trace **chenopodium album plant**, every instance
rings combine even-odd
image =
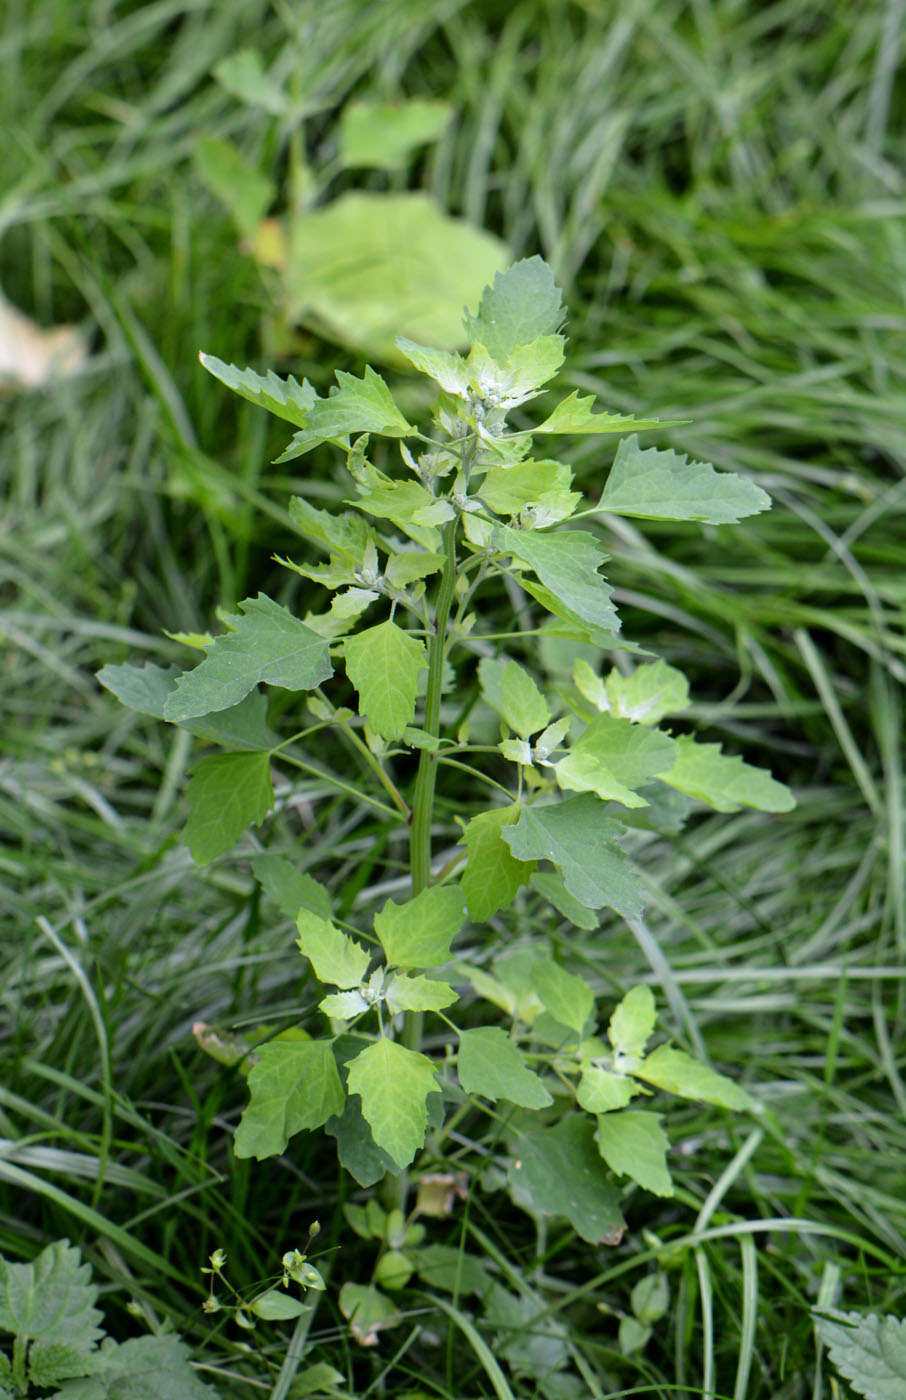
[[[617,1240],[623,1227],[612,1172],[663,1196],[672,1193],[662,1116],[645,1104],[654,1089],[739,1110],[751,1104],[741,1087],[667,1042],[647,1050],[657,1015],[649,987],[632,988],[598,1034],[593,986],[537,945],[508,947],[504,913],[517,901],[545,901],[573,928],[594,930],[605,907],[631,921],[643,910],[640,881],[620,842],[664,785],[726,813],[743,805],[786,812],[794,800],[769,774],[687,734],[675,737],[659,724],[688,706],[688,683],[678,670],[622,643],[598,539],[583,523],[602,514],[724,524],[767,508],[770,499],[754,484],[668,451],[640,448],[635,432],[659,425],[593,410],[593,399],[573,392],[531,429],[509,421],[557,372],[564,358],[561,295],[545,262],[533,257],[498,275],[466,322],[471,349],[463,356],[399,339],[401,353],[440,388],[428,431],[409,422],[378,373],[338,374],[338,388],[322,399],[307,382],[239,370],[205,354],[201,361],[221,382],[297,427],[282,462],[327,442],[345,451],[352,492],[348,510],[332,515],[297,497],[289,509],[300,534],[327,557],[317,565],[280,561],[334,595],[328,611],[299,618],[264,594],[242,601],[221,635],[186,638],[206,652],[200,664],[181,675],[154,667],[107,666],[100,679],[128,705],[185,727],[223,751],[200,758],[190,778],[186,842],[200,865],[220,856],[274,808],[274,772],[282,767],[325,775],[310,753],[326,728],[337,730],[367,780],[360,791],[334,774],[338,788],[407,832],[411,891],[376,908],[369,926],[334,921],[329,890],[282,856],[263,851],[250,860],[257,879],[298,927],[298,949],[321,985],[320,1015],[259,1045],[248,1079],[250,1099],[234,1137],[237,1155],[263,1158],[283,1151],[294,1134],[326,1127],[348,1169],[365,1186],[408,1167],[429,1142],[428,1165],[471,1110],[482,1105],[511,1149],[509,1187],[515,1200],[538,1212],[567,1214],[588,1240]],[[570,466],[531,449],[554,436],[627,433],[595,504],[573,488]],[[544,633],[577,644],[572,686],[542,689],[530,663],[539,634],[535,610],[547,617]],[[439,776],[468,804],[484,784],[487,806],[461,810],[461,842],[431,858]],[[262,685],[308,694],[309,723],[283,740],[268,730]],[[368,460],[374,436],[398,440],[402,468],[391,477]],[[586,658],[620,650],[622,664],[602,676]],[[489,627],[488,597],[499,625],[501,598],[510,599],[510,628]],[[469,924],[473,953],[456,959],[452,943]]]

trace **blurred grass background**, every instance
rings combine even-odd
[[[606,407],[693,421],[657,439],[756,480],[774,496],[775,510],[732,528],[603,526],[626,633],[684,668],[711,733],[795,786],[800,805],[782,828],[757,814],[707,818],[644,851],[652,908],[636,936],[615,927],[580,950],[603,989],[651,978],[673,1034],[756,1083],[769,1111],[754,1131],[691,1108],[671,1124],[683,1147],[679,1204],[634,1197],[622,1251],[583,1250],[561,1236],[544,1245],[476,1202],[471,1217],[544,1313],[553,1306],[594,1383],[789,1400],[828,1394],[807,1309],[839,1268],[844,1306],[902,1312],[906,1214],[906,931],[902,739],[906,494],[906,227],[902,0],[824,7],[745,0],[521,1],[414,0],[102,2],[7,0],[0,43],[0,288],[39,324],[77,323],[92,353],[76,376],[0,397],[2,716],[0,763],[0,1064],[0,1252],[21,1258],[61,1235],[78,1241],[109,1289],[108,1318],[134,1297],[150,1320],[169,1316],[213,1364],[242,1369],[234,1341],[200,1316],[199,1267],[214,1246],[227,1247],[237,1280],[259,1279],[318,1213],[341,1250],[355,1250],[337,1209],[337,1171],[317,1145],[260,1168],[233,1160],[227,1130],[243,1101],[242,1086],[193,1046],[194,1020],[238,1025],[292,1008],[286,937],[230,861],[198,872],[178,842],[187,742],[123,710],[92,679],[104,662],[182,656],[162,630],[207,627],[218,604],[284,585],[269,557],[294,547],[284,507],[291,490],[339,494],[330,456],[272,468],[282,432],[204,377],[196,352],[307,375],[324,391],[336,367],[361,369],[359,351],[280,326],[273,288],[200,178],[193,154],[200,136],[224,136],[290,199],[302,143],[312,163],[330,164],[340,110],[352,97],[442,97],[456,114],[440,140],[399,176],[339,174],[329,189],[415,187],[504,240],[514,257],[540,252],[553,264],[571,311],[565,385],[597,393]],[[652,1265],[643,1230],[685,1238],[723,1171],[707,1217],[727,1233],[687,1252],[671,1277],[672,1305],[645,1351],[621,1358],[606,1308],[627,1310],[630,1287]],[[212,74],[218,63],[248,45],[306,101],[304,139],[264,108],[241,104]],[[390,1370],[390,1345],[381,1362],[349,1361],[356,1384],[464,1395],[491,1393],[477,1359],[444,1374],[413,1353]],[[303,859],[341,850],[354,869],[369,838],[324,800]],[[570,453],[585,489],[596,489],[610,459],[593,440]],[[326,1306],[317,1320],[334,1364],[343,1346]],[[515,1393],[537,1393],[513,1365]]]

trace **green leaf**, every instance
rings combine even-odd
[[[430,1244],[419,1249],[416,1256],[418,1273],[423,1283],[428,1287],[461,1296],[472,1294],[482,1295],[491,1285],[491,1278],[480,1258],[455,1247],[441,1244]]]
[[[561,295],[550,268],[542,258],[536,256],[514,263],[503,272],[497,272],[492,285],[484,288],[476,317],[467,313],[465,322],[471,343],[480,342],[497,362],[506,360],[517,347],[529,344],[538,337],[552,335],[558,331],[564,315]]]
[[[564,789],[595,792],[603,799],[615,800],[629,807],[645,806],[647,802],[634,790],[669,768],[675,752],[675,742],[666,735],[635,725],[628,719],[619,719],[606,712],[594,718],[564,758],[554,765],[558,783]]]
[[[298,1372],[292,1383],[291,1394],[294,1400],[302,1400],[306,1397],[320,1391],[330,1392],[345,1382],[345,1375],[326,1362],[318,1362]]]
[[[385,577],[393,587],[401,589],[442,570],[445,560],[443,554],[429,553],[414,553],[406,552],[393,554],[388,560],[385,570]]]
[[[351,166],[395,169],[403,166],[411,153],[418,147],[439,138],[452,115],[452,107],[441,101],[411,100],[391,103],[349,102],[343,109],[339,121],[340,159],[345,167]]]
[[[91,1266],[81,1262],[80,1251],[64,1239],[50,1244],[29,1263],[11,1263],[0,1255],[0,1330],[25,1339],[62,1344],[74,1348],[86,1358],[93,1352],[96,1341],[102,1336],[102,1314],[93,1306],[99,1289],[91,1283]]]
[[[611,671],[606,684],[606,693],[613,715],[645,725],[655,725],[667,715],[681,712],[688,707],[690,702],[688,681],[682,673],[662,660],[639,666],[629,675],[625,677],[615,670]]]
[[[319,1008],[324,1014],[332,1018],[342,1020],[349,1020],[362,1014],[371,1009],[371,1004],[358,990],[350,990],[328,995],[320,1001]]]
[[[235,366],[224,362],[214,356],[199,352],[199,360],[205,369],[237,394],[252,403],[299,427],[304,427],[318,396],[306,379],[300,385],[293,376],[283,380],[270,369],[264,377],[250,369],[240,370]]]
[[[672,451],[653,448],[642,450],[633,436],[620,441],[613,465],[597,509],[626,516],[649,519],[690,520],[714,524],[732,523],[770,507],[770,497],[756,485],[730,473],[718,473],[710,464],[692,461]]]
[[[598,916],[574,897],[566,887],[562,876],[554,872],[536,872],[531,879],[531,887],[545,899],[569,922],[576,926],[590,931],[597,928],[600,921]]]
[[[195,765],[188,782],[190,814],[183,833],[183,838],[197,864],[204,865],[229,850],[250,824],[260,824],[275,803],[270,771],[270,754],[266,752],[216,754],[203,758]]]
[[[634,987],[625,995],[612,1014],[609,1024],[609,1038],[616,1055],[634,1057],[644,1054],[645,1046],[653,1033],[656,1021],[656,1009],[654,996],[651,988],[643,984]]]
[[[641,911],[642,901],[639,883],[617,841],[624,830],[620,823],[605,815],[603,804],[589,793],[546,806],[523,806],[518,823],[504,828],[502,834],[514,855],[521,860],[548,859],[559,867],[568,891],[589,908],[610,907],[627,918],[636,918]]]
[[[539,425],[529,430],[532,434],[555,434],[622,433],[632,429],[637,431],[674,426],[684,420],[637,420],[631,416],[604,412],[596,413],[592,411],[594,396],[582,396],[575,390],[556,407],[549,417]]]
[[[347,438],[349,434],[372,433],[390,437],[402,437],[412,434],[415,430],[402,415],[382,377],[367,365],[363,380],[345,371],[335,371],[339,389],[326,398],[318,398],[309,412],[304,428],[292,438],[289,446],[276,461],[283,462],[298,457],[320,442]]]
[[[332,337],[394,363],[399,359],[394,339],[400,334],[427,346],[454,349],[463,343],[462,306],[476,302],[483,286],[505,262],[507,254],[502,242],[463,220],[449,218],[426,193],[386,194],[351,192],[293,221],[285,283],[288,319],[309,321]]]
[[[424,521],[423,514],[429,512],[434,505],[439,504],[427,489],[418,482],[411,480],[392,481],[388,478],[379,483],[352,502],[358,509],[376,517],[389,519],[419,544],[430,555],[435,551],[440,541],[439,531],[431,524]]]
[[[295,691],[312,689],[332,674],[327,643],[265,594],[260,593],[255,599],[249,598],[238,604],[244,616],[229,616],[224,619],[231,630],[214,639],[201,665],[179,677],[174,690],[165,703],[164,718],[178,723],[236,705],[260,682]]]
[[[308,611],[304,620],[306,626],[330,642],[342,636],[352,628],[370,604],[380,596],[376,590],[356,587],[350,587],[334,596],[327,613],[315,614]]]
[[[282,1290],[275,1287],[247,1305],[247,1311],[265,1320],[289,1320],[297,1318],[310,1310],[310,1305]]]
[[[509,807],[489,810],[481,813],[466,825],[462,839],[468,850],[468,861],[461,881],[470,916],[477,923],[485,922],[498,910],[509,907],[521,886],[527,884],[536,866],[535,859],[524,861],[516,858],[501,831],[517,819],[521,810],[519,803]]]
[[[386,1003],[392,1014],[405,1011],[419,1012],[424,1011],[438,1011],[460,999],[451,986],[447,983],[419,975],[400,975],[393,978],[386,991]]]
[[[331,912],[331,899],[328,891],[309,875],[299,872],[286,857],[266,852],[255,855],[250,862],[253,874],[267,895],[275,902],[282,913],[294,921],[300,910],[305,909],[323,919],[329,919]]]
[[[139,713],[164,719],[164,705],[175,684],[175,680],[179,673],[175,667],[163,668],[151,663],[139,666],[129,664],[115,665],[106,665],[96,673],[96,679],[125,705]]]
[[[296,945],[311,962],[319,980],[346,989],[357,988],[363,980],[371,959],[370,953],[357,942],[343,933],[331,922],[303,908],[297,915],[296,922],[300,935]]]
[[[395,344],[401,355],[419,371],[435,379],[446,392],[465,398],[468,393],[469,373],[466,362],[460,355],[443,350],[422,345],[404,336],[397,336]]]
[[[234,1153],[241,1158],[254,1156],[259,1160],[282,1153],[291,1137],[299,1132],[320,1127],[329,1118],[342,1112],[345,1099],[331,1044],[328,1040],[290,1040],[274,1039],[257,1048],[258,1059],[248,1075],[250,1099],[234,1135]]]
[[[660,1272],[643,1277],[632,1287],[631,1304],[635,1317],[644,1323],[653,1323],[659,1321],[667,1312],[670,1300],[669,1285],[666,1274]]]
[[[674,1188],[666,1160],[670,1143],[661,1126],[662,1116],[649,1112],[634,1110],[623,1110],[599,1116],[596,1137],[600,1154],[612,1170],[619,1175],[627,1175],[645,1189],[663,1197],[672,1196]]]
[[[318,509],[300,497],[291,497],[289,505],[290,518],[301,534],[341,560],[352,573],[361,567],[370,534],[368,525],[361,517],[350,512],[336,514]]]
[[[590,1243],[619,1244],[625,1228],[620,1209],[618,1194],[608,1179],[594,1141],[594,1126],[584,1115],[569,1114],[553,1126],[521,1134],[518,1141],[518,1156],[509,1164],[509,1180],[515,1202],[541,1214],[567,1216],[579,1236]]]
[[[207,188],[227,209],[243,238],[251,235],[273,201],[276,192],[272,181],[260,171],[245,160],[233,144],[219,137],[204,135],[197,140],[193,153],[196,169]]]
[[[291,109],[290,100],[272,75],[267,72],[260,52],[247,47],[221,60],[214,68],[214,77],[231,94],[247,105],[259,107],[275,116],[285,116]]]
[[[535,395],[537,389],[556,374],[564,359],[564,338],[559,335],[543,335],[517,347],[503,359],[491,354],[481,342],[473,345],[467,361],[469,389],[472,395],[496,406],[505,414],[514,407]],[[510,438],[503,446],[507,448],[513,443]]]
[[[596,539],[588,531],[560,531],[549,534],[517,529],[507,526],[496,526],[492,538],[498,548],[521,559],[538,578],[567,608],[585,622],[603,629],[619,631],[620,623],[611,599],[610,589],[597,571],[601,564],[608,556]]]
[[[517,1044],[500,1027],[481,1027],[461,1032],[457,1063],[459,1079],[464,1091],[494,1100],[502,1098],[526,1108],[540,1108],[552,1103],[552,1098],[538,1075],[529,1069]]]
[[[465,920],[464,892],[457,884],[429,887],[401,905],[389,900],[375,916],[374,929],[386,953],[388,965],[411,968],[439,967],[449,960],[451,941],[461,929]]]
[[[348,1064],[348,1091],[361,1097],[363,1114],[371,1127],[375,1143],[386,1151],[399,1168],[407,1167],[424,1143],[427,1124],[427,1096],[438,1089],[433,1062],[426,1056],[411,1050],[385,1036],[361,1052]]]
[[[376,1346],[381,1330],[393,1325],[399,1320],[400,1314],[389,1298],[373,1285],[346,1283],[341,1288],[338,1301],[341,1313],[348,1319],[353,1336],[363,1346]]]
[[[533,964],[532,983],[545,1009],[562,1025],[581,1033],[594,1008],[594,993],[581,976],[571,974],[549,957],[539,954]]]
[[[186,722],[183,727],[198,737],[207,741],[244,749],[272,749],[278,741],[268,728],[266,722],[267,701],[262,693],[253,690],[238,704],[212,714],[200,716]],[[148,663],[141,667],[131,665],[107,666],[97,673],[97,679],[124,704],[137,712],[163,719],[165,703],[174,690],[180,672],[174,666],[166,669]],[[209,646],[214,639],[208,639],[205,644]]]
[[[372,1132],[361,1111],[361,1100],[356,1097],[347,1097],[342,1114],[329,1119],[325,1127],[325,1132],[336,1139],[339,1161],[363,1188],[367,1188],[382,1180],[388,1172],[396,1175],[400,1170],[391,1157],[375,1144]]]
[[[523,508],[554,494],[564,493],[574,498],[573,507],[579,503],[581,494],[569,492],[574,474],[566,464],[549,460],[529,460],[512,467],[492,467],[487,471],[479,491],[480,499],[494,512],[501,515],[518,515]]]
[[[135,1337],[119,1344],[108,1337],[92,1361],[92,1374],[86,1378],[65,1381],[53,1400],[218,1400],[218,1392],[202,1382],[189,1362],[189,1349],[179,1338],[171,1334]]]
[[[414,716],[419,673],[428,666],[425,644],[389,620],[346,639],[344,648],[346,671],[360,698],[360,707],[374,730],[382,737],[389,740],[400,739]]]
[[[740,756],[724,756],[720,744],[700,744],[687,735],[676,740],[677,750],[676,760],[669,770],[656,775],[664,782],[674,788],[708,804],[716,810],[727,813],[736,812],[744,805],[765,811],[779,813],[791,810],[795,805],[795,799],[789,788],[773,779],[767,771],[745,763]]]
[[[813,1311],[815,1325],[822,1342],[827,1346],[833,1363],[858,1394],[869,1400],[901,1400],[906,1391],[906,1320],[894,1317],[832,1310],[828,1316]]]
[[[702,1101],[733,1110],[753,1109],[754,1105],[748,1094],[733,1081],[685,1053],[666,1045],[662,1045],[645,1057],[640,1066],[631,1071],[636,1077],[682,1098]]]
[[[550,712],[546,701],[534,680],[516,661],[502,661],[484,657],[479,664],[479,677],[484,698],[522,739],[527,739],[550,723]]]
[[[576,1095],[578,1104],[592,1114],[602,1114],[625,1108],[640,1090],[631,1079],[623,1075],[618,1075],[593,1065],[585,1065]]]

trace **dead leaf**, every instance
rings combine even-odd
[[[40,386],[54,379],[70,376],[77,372],[88,356],[83,333],[75,326],[61,325],[43,329],[0,295],[0,391],[7,392]]]

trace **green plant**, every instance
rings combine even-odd
[[[532,428],[511,423],[564,360],[561,295],[542,259],[532,257],[497,277],[466,324],[471,347],[467,358],[400,339],[400,353],[441,386],[429,432],[408,422],[379,374],[338,374],[338,390],[321,399],[308,383],[238,370],[206,355],[202,362],[223,383],[297,427],[284,461],[327,441],[343,450],[355,492],[350,511],[331,514],[295,497],[289,511],[301,535],[327,555],[327,563],[280,562],[333,595],[329,608],[301,618],[263,594],[245,600],[219,636],[182,637],[206,656],[193,670],[108,665],[99,679],[127,705],[184,727],[221,751],[200,758],[191,775],[185,840],[199,865],[220,857],[275,808],[274,770],[314,773],[377,820],[383,841],[406,840],[410,889],[402,901],[371,899],[372,919],[345,918],[351,900],[270,850],[251,855],[251,868],[266,894],[297,924],[299,949],[318,987],[318,1012],[257,1045],[235,1152],[260,1158],[283,1152],[295,1133],[323,1129],[336,1140],[341,1162],[364,1187],[394,1175],[400,1205],[410,1164],[430,1168],[482,1105],[488,1126],[485,1148],[506,1148],[506,1185],[515,1201],[538,1214],[565,1214],[585,1240],[616,1242],[624,1227],[614,1173],[662,1196],[673,1192],[661,1114],[629,1105],[659,1090],[737,1110],[752,1106],[744,1089],[669,1043],[646,1050],[657,1024],[654,996],[646,985],[632,988],[609,1017],[607,1040],[597,1032],[596,989],[538,942],[545,910],[554,909],[568,927],[595,929],[605,907],[633,923],[642,914],[642,885],[622,843],[680,823],[693,799],[730,813],[744,805],[780,813],[794,806],[789,791],[763,771],[660,724],[690,703],[685,677],[665,661],[629,660],[638,649],[621,639],[598,539],[579,523],[602,514],[723,524],[768,507],[768,496],[749,482],[666,451],[640,448],[636,433],[658,425],[594,410],[592,398],[572,393]],[[626,433],[597,502],[574,491],[568,465],[530,452],[536,437]],[[308,697],[308,719],[283,738],[272,730],[262,685]],[[535,659],[539,642],[572,656],[572,684],[545,682]],[[358,764],[360,788],[312,755],[333,734]],[[368,460],[370,437],[398,439],[405,474],[393,478]],[[618,659],[606,678],[594,663],[604,652]],[[527,910],[535,921],[529,941],[516,935]],[[440,823],[446,847],[437,859],[433,842]],[[333,916],[334,894],[344,899],[344,917]],[[363,614],[381,609],[382,620],[363,625]],[[327,686],[341,657],[346,675]],[[458,956],[451,944],[470,927]]]

